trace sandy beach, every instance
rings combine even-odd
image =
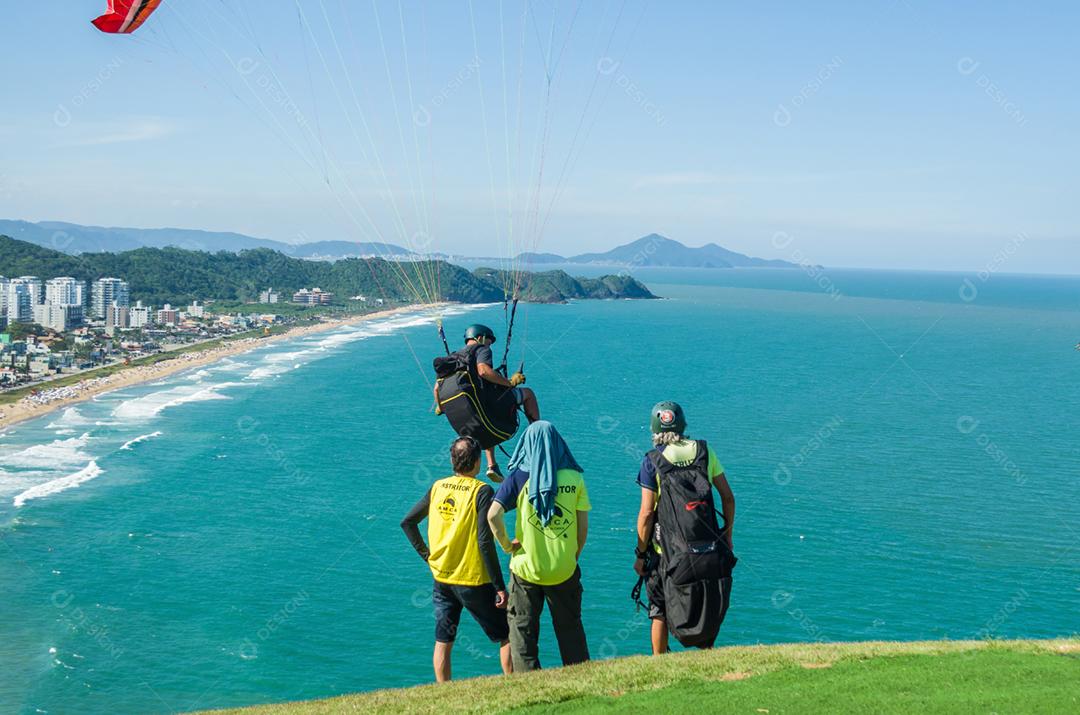
[[[422,306],[407,306],[341,319],[324,321],[315,325],[297,326],[285,332],[266,337],[240,339],[204,350],[181,353],[170,359],[151,365],[135,365],[109,375],[94,377],[92,370],[84,380],[72,385],[51,388],[44,382],[36,393],[25,397],[13,404],[0,406],[0,429],[47,414],[103,393],[159,379],[178,372],[212,363],[226,357],[240,354],[272,343],[299,338],[311,334],[325,332],[347,326],[418,310],[422,308],[437,308],[447,304],[435,304]]]

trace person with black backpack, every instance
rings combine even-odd
[[[685,647],[712,648],[727,611],[731,590],[731,575],[736,559],[732,551],[732,527],[735,516],[735,499],[717,455],[704,440],[693,440],[685,437],[686,421],[682,406],[669,400],[653,406],[651,414],[651,428],[654,447],[643,458],[637,481],[643,491],[638,519],[635,570],[640,577],[633,596],[638,603],[643,582],[648,595],[652,650],[655,655],[668,652],[669,632]],[[721,496],[722,513],[716,511],[712,490],[714,486]],[[723,526],[717,520],[718,512],[723,517]]]
[[[530,424],[541,418],[535,391],[522,386],[527,380],[520,370],[507,377],[505,350],[502,365],[495,367],[491,345],[497,340],[494,332],[487,325],[475,324],[467,328],[464,335],[465,346],[458,351],[441,356],[433,360],[436,379],[433,389],[436,415],[445,415],[458,436],[473,438],[481,444],[487,459],[487,478],[496,483],[502,483],[503,476],[495,458],[495,447],[512,438],[518,429],[518,410],[522,410]]]

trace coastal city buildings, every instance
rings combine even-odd
[[[76,306],[83,307],[86,303],[86,284],[71,277],[58,277],[46,281],[45,286],[44,302],[60,306]]]
[[[172,307],[170,304],[166,303],[162,308],[156,312],[156,322],[160,325],[171,327],[175,327],[180,321],[180,312]]]
[[[141,300],[128,309],[129,321],[129,327],[134,328],[143,328],[151,323],[152,310],[149,306],[144,306]]]
[[[108,308],[105,322],[106,334],[111,336],[114,335],[117,329],[126,329],[130,327],[130,308],[120,306],[116,304],[114,304]]]
[[[118,278],[107,277],[96,280],[93,285],[92,295],[91,316],[97,320],[104,320],[107,316],[107,309],[114,303],[122,307],[129,307],[129,286],[127,282]]]
[[[322,291],[320,288],[316,287],[312,289],[302,289],[293,294],[292,302],[304,305],[326,305],[331,303],[333,299],[333,293]]]
[[[62,333],[73,329],[83,324],[83,305],[63,305],[49,301],[43,303],[33,306],[33,322],[51,330]]]
[[[193,300],[182,308],[166,303],[158,308],[139,301],[131,302],[129,282],[121,277],[103,277],[88,281],[70,276],[42,278],[26,275],[12,278],[0,276],[0,389],[36,386],[64,373],[124,362],[194,344],[257,331],[259,335],[269,335],[273,326],[297,320],[270,312],[257,314],[249,309],[226,312],[225,306],[211,306],[201,300]],[[291,293],[293,303],[305,306],[333,305],[334,294],[315,286]],[[284,303],[278,291],[268,287],[258,293],[258,304]],[[357,296],[356,302],[382,304],[384,300]]]
[[[39,302],[37,298],[41,283],[37,278],[24,276],[24,277],[10,279],[5,286],[4,312],[8,323],[27,323],[33,320],[33,306]]]

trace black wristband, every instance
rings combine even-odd
[[[635,555],[639,558],[645,558],[648,554],[648,549],[640,550],[635,547],[634,551]]]

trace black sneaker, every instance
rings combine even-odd
[[[486,475],[491,482],[500,483],[504,481],[504,477],[498,465],[496,464],[491,464],[488,468]]]

